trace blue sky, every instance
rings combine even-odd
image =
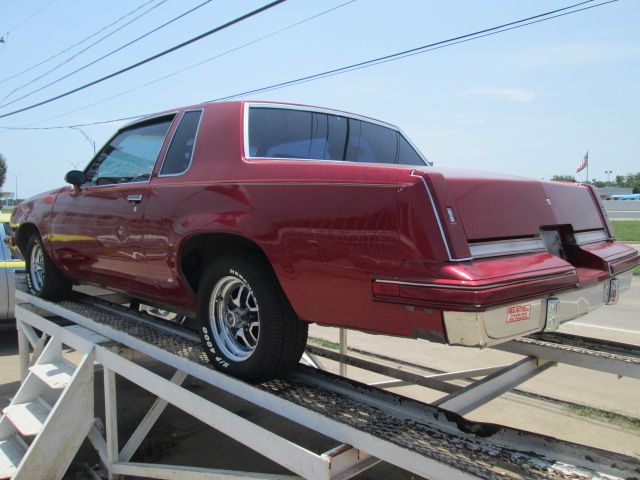
[[[555,174],[573,174],[587,148],[590,154],[590,178],[606,179],[605,170],[613,170],[613,175],[640,171],[640,139],[638,118],[640,103],[640,0],[622,0],[612,4],[524,28],[341,75],[248,97],[254,99],[286,101],[331,107],[375,117],[400,126],[435,165],[487,170],[545,179]],[[110,100],[105,99],[278,30],[348,1],[289,0],[273,9],[129,73],[50,104],[0,120],[0,126],[60,126],[144,114],[241,92],[467,33],[569,5],[571,1],[410,1],[356,0],[322,16],[170,78]],[[0,0],[0,34],[7,41],[0,45],[0,81],[83,39],[149,0],[110,1],[36,0],[19,2]],[[93,149],[81,133],[68,128],[53,130],[0,130],[0,152],[7,156],[10,172],[17,175],[20,198],[62,185],[64,173],[75,166],[82,169],[91,158]],[[0,110],[0,114],[40,101],[100,77],[210,29],[268,2],[217,0],[138,43],[57,84]],[[52,73],[6,99],[12,100],[91,61],[202,2],[198,0],[152,0],[140,12],[159,6]],[[83,47],[78,47],[17,78],[0,83],[0,98],[74,54]],[[121,124],[82,127],[99,148]],[[10,174],[3,190],[15,191],[15,179]],[[21,23],[44,6],[40,13]]]

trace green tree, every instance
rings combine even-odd
[[[640,193],[640,172],[635,173],[631,173],[624,175],[616,175],[616,182],[618,186],[628,188],[632,188],[634,193]]]
[[[0,153],[0,190],[4,184],[6,180],[7,170],[7,164],[6,157]]]
[[[577,182],[575,177],[571,175],[555,175],[551,177],[552,182],[553,181],[558,181],[571,182],[575,183]]]

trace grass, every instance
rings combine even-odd
[[[339,348],[339,344],[334,342],[329,341],[327,340],[314,337],[309,337],[309,342],[328,349],[333,349],[338,350]]]
[[[629,242],[640,242],[640,221],[632,221],[614,220],[611,221],[615,234],[617,240]],[[640,275],[640,265],[634,269],[634,275]]]
[[[618,220],[611,221],[617,240],[621,241],[634,242],[640,242],[640,221]]]
[[[636,430],[640,430],[640,419],[634,418],[611,412],[590,407],[573,405],[568,405],[563,407],[564,410],[572,414],[593,419],[595,420],[604,421],[615,425]]]

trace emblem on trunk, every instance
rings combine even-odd
[[[547,205],[551,206],[552,204],[551,200],[548,198],[546,200]]]

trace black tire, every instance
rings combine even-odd
[[[25,257],[26,261],[27,282],[30,292],[42,298],[53,300],[59,300],[68,296],[72,288],[72,283],[60,270],[53,262],[47,253],[43,246],[41,238],[38,234],[32,234],[27,243],[26,253]]]
[[[252,383],[258,383],[285,376],[298,364],[307,340],[308,324],[299,320],[289,303],[269,266],[259,256],[243,253],[226,255],[217,259],[206,269],[199,286],[197,314],[201,337],[207,356],[215,368],[236,377]],[[255,335],[256,322],[259,330]]]

